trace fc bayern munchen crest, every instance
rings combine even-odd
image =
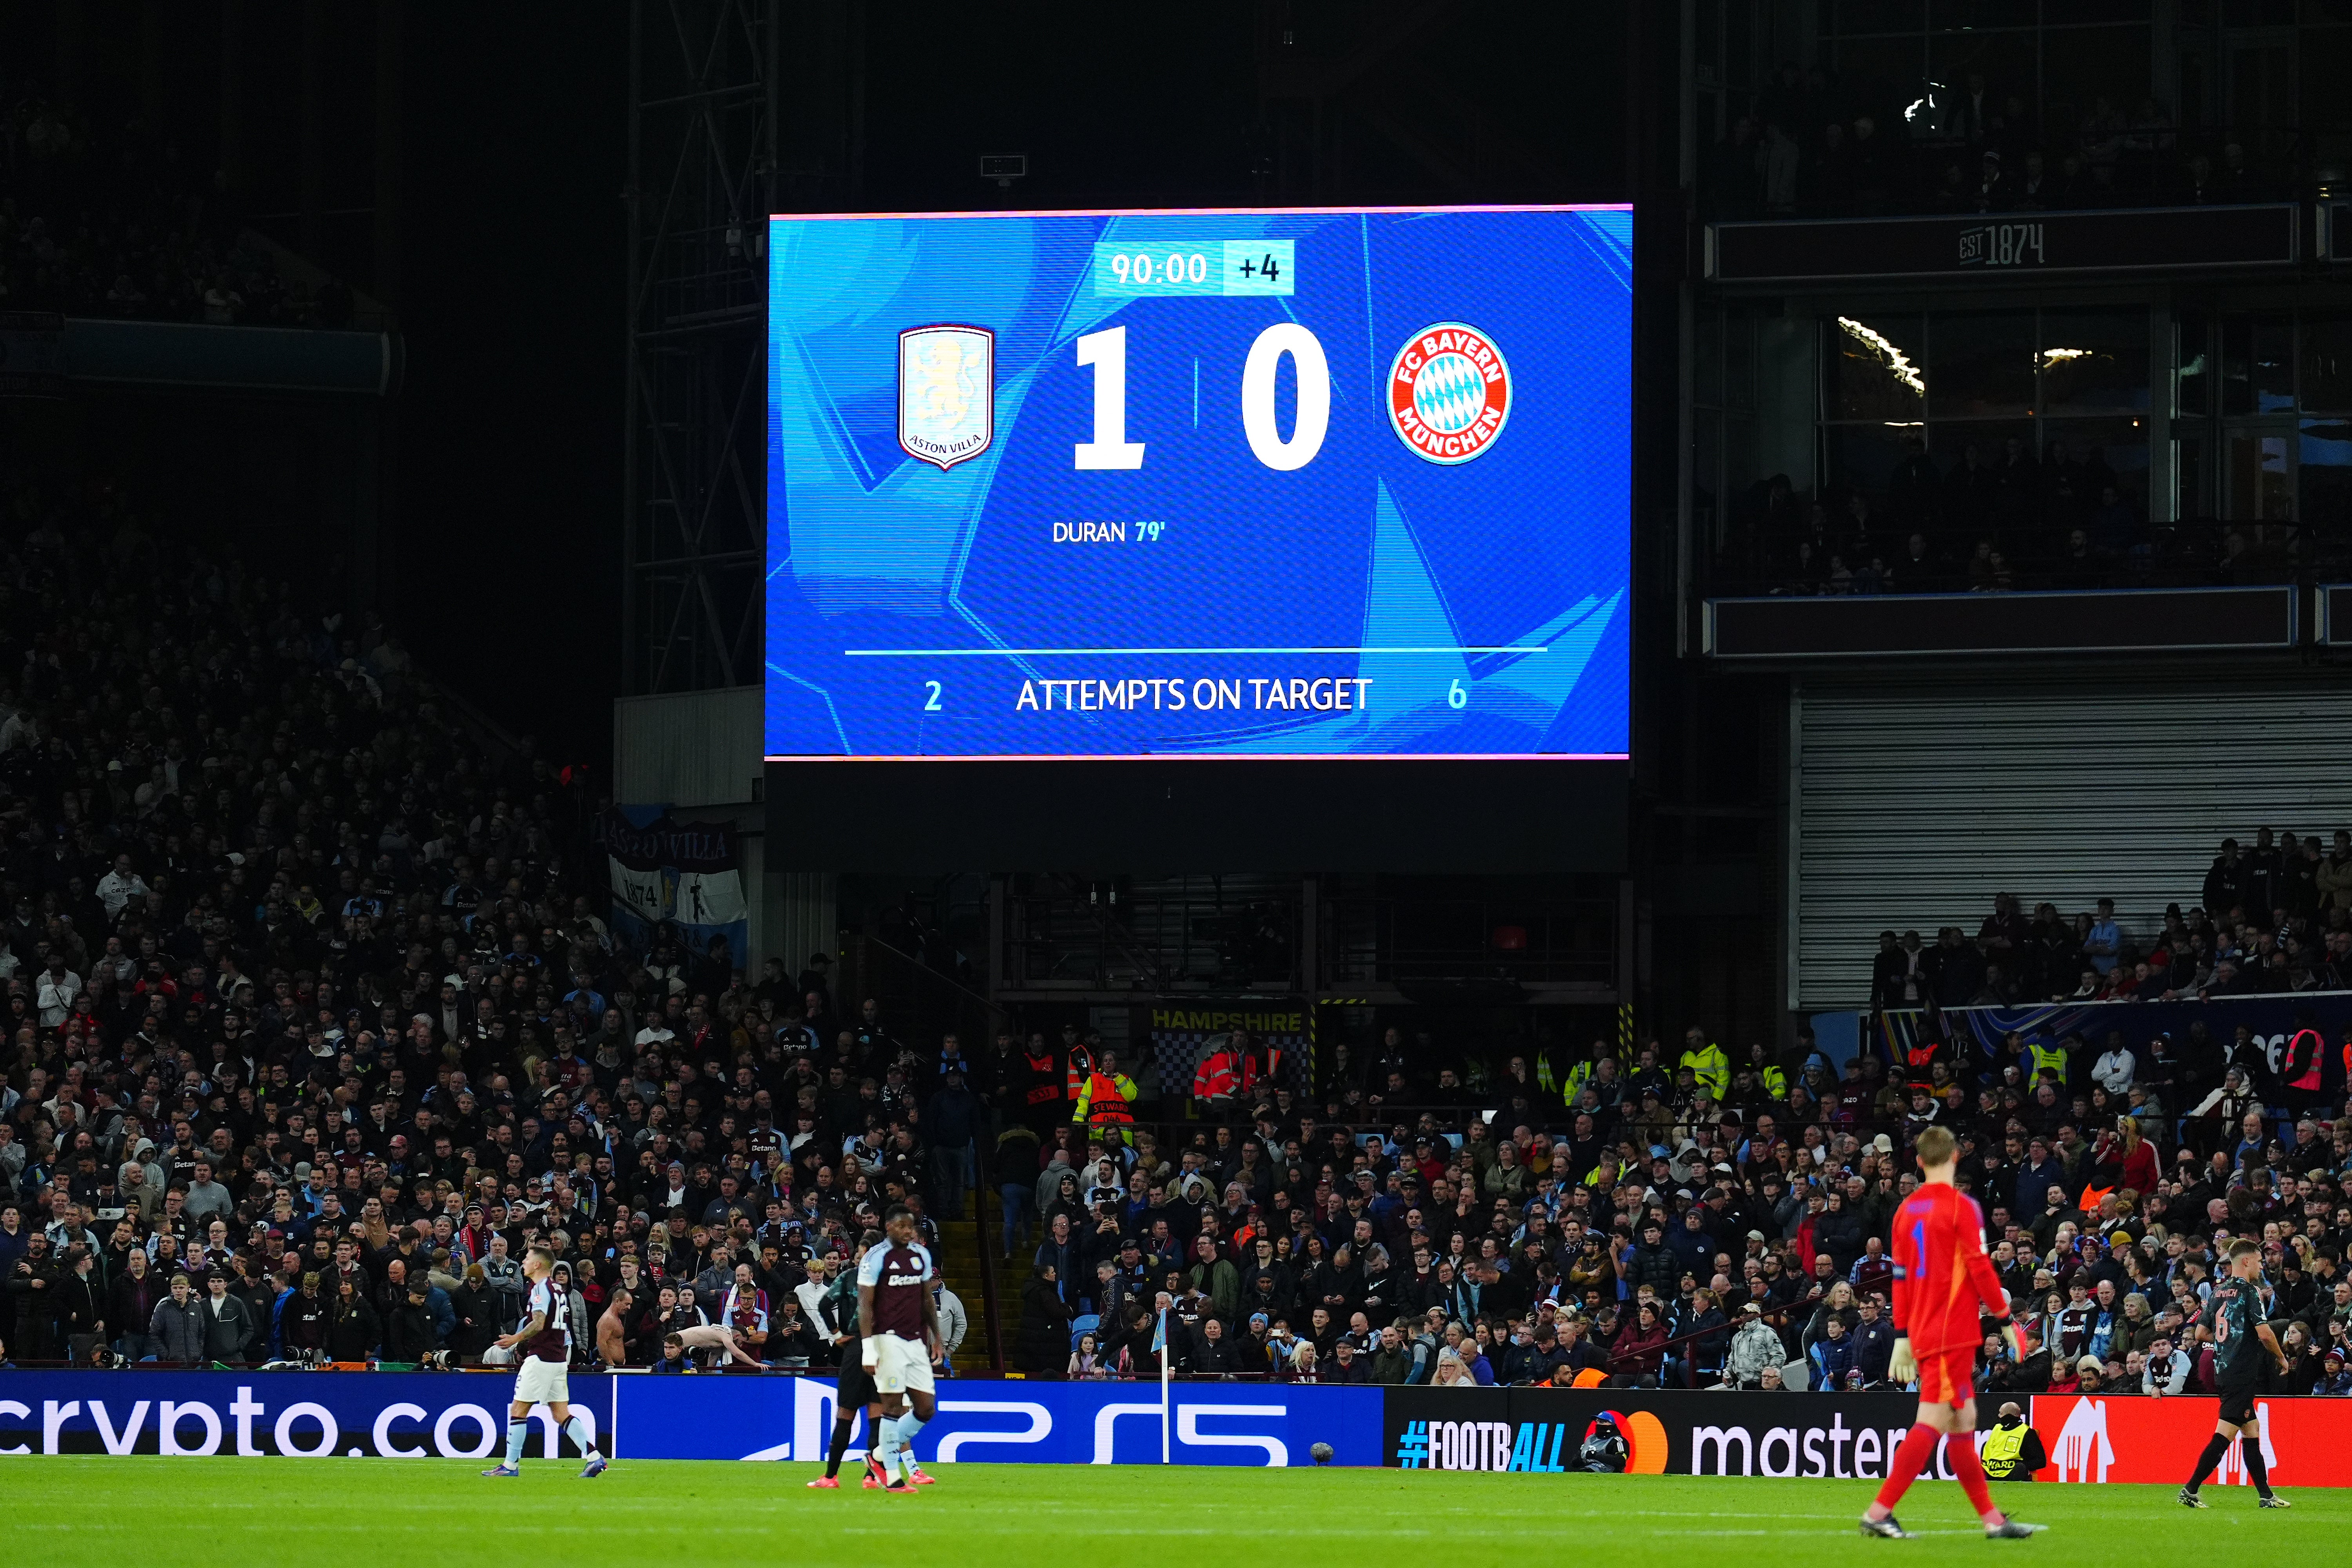
[[[985,452],[992,443],[993,333],[987,329],[960,324],[936,324],[906,330],[900,333],[898,368],[898,440],[909,456],[944,470]]]
[[[1388,379],[1388,410],[1392,427],[1401,440],[1426,460],[1448,466],[1470,461],[1489,448],[1507,420],[1512,400],[1511,374],[1500,352],[1485,333],[1463,322],[1444,321],[1429,325],[1412,335],[1396,353]]]

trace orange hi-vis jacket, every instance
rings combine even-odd
[[[1094,1124],[1126,1124],[1134,1122],[1131,1106],[1139,1092],[1134,1079],[1123,1074],[1108,1074],[1097,1070],[1090,1073],[1080,1092],[1072,1121]]]

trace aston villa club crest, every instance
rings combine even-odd
[[[1507,420],[1512,400],[1511,375],[1500,352],[1483,331],[1461,322],[1446,321],[1429,325],[1412,335],[1396,353],[1388,379],[1388,412],[1398,437],[1425,460],[1448,466],[1467,462],[1488,450]]]
[[[993,333],[987,329],[965,325],[938,324],[909,329],[900,333],[898,373],[898,440],[908,455],[944,470],[983,453],[992,445]]]

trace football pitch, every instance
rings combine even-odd
[[[1068,1555],[1305,1568],[1495,1552],[1570,1550],[1576,1568],[1685,1568],[1718,1561],[1790,1561],[1790,1552],[1927,1563],[2021,1556],[2082,1562],[2161,1561],[2213,1548],[2334,1561],[2352,1518],[2352,1491],[2295,1491],[2293,1510],[2258,1512],[2248,1489],[2208,1487],[2210,1510],[2190,1514],[2162,1486],[2008,1486],[1995,1495],[2021,1518],[2053,1527],[2031,1542],[1983,1542],[1955,1483],[1922,1483],[1899,1512],[1918,1541],[1864,1541],[1853,1524],[1874,1489],[1869,1482],[1638,1476],[1456,1474],[1385,1470],[941,1465],[939,1484],[905,1498],[861,1491],[852,1468],[839,1492],[805,1490],[813,1465],[617,1461],[600,1479],[579,1481],[576,1464],[528,1459],[520,1480],[483,1480],[470,1462],[56,1457],[5,1464],[4,1533],[13,1560],[53,1568],[166,1559],[177,1568],[353,1561],[510,1568],[519,1554],[549,1554],[566,1568],[667,1561],[863,1564],[884,1559],[1022,1568]]]

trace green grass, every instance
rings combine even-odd
[[[1450,1474],[1418,1472],[943,1465],[940,1484],[907,1499],[861,1491],[810,1492],[800,1484],[820,1471],[804,1465],[618,1461],[603,1479],[579,1482],[575,1464],[527,1459],[520,1481],[485,1481],[464,1461],[107,1458],[63,1457],[0,1462],[0,1531],[11,1561],[49,1568],[167,1561],[173,1568],[349,1562],[512,1568],[519,1552],[549,1552],[567,1568],[667,1562],[1030,1567],[1048,1561],[1182,1562],[1227,1568],[1477,1561],[1524,1554],[1572,1568],[1690,1568],[1694,1563],[1812,1563],[1808,1553],[1927,1563],[2025,1556],[2075,1564],[2169,1561],[2218,1549],[2315,1562],[2335,1560],[2352,1521],[2352,1490],[2294,1492],[2293,1511],[2258,1512],[2246,1488],[2210,1488],[2210,1510],[2189,1514],[2161,1486],[2009,1486],[1995,1490],[2020,1516],[2054,1528],[2031,1542],[1983,1542],[1955,1483],[1922,1484],[1900,1511],[1918,1542],[1862,1541],[1852,1524],[1873,1493],[1871,1483],[1704,1478]]]

